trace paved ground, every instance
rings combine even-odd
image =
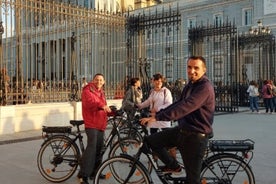
[[[256,179],[256,183],[265,184],[276,184],[276,159],[275,155],[276,151],[276,138],[275,134],[276,126],[276,114],[267,114],[263,113],[259,114],[253,114],[244,110],[244,112],[231,114],[222,114],[215,116],[214,131],[214,139],[247,139],[249,138],[255,141],[254,159],[251,163],[254,174]],[[36,131],[29,131],[8,135],[0,136],[0,173],[1,183],[10,184],[20,183],[21,184],[46,184],[51,183],[42,178],[38,171],[36,164],[36,156],[42,142],[40,138],[41,132],[40,130]],[[72,177],[63,184],[76,184],[77,180],[76,177]],[[155,183],[161,183],[154,177],[153,176]]]

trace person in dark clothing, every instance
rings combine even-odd
[[[135,106],[137,105],[135,104],[141,103],[141,101],[143,97],[143,95],[141,87],[141,82],[139,78],[137,77],[133,77],[135,78],[131,78],[130,81],[131,87],[127,90],[125,95],[122,101],[122,108],[127,114],[129,120],[133,120],[135,116],[135,114],[137,110]]]
[[[189,81],[183,90],[180,99],[168,107],[157,112],[155,116],[140,119],[141,124],[146,125],[156,121],[162,121],[177,120],[179,125],[149,136],[146,140],[154,153],[160,158],[166,166],[161,170],[165,173],[177,173],[181,172],[181,168],[175,159],[168,154],[167,149],[169,147],[177,147],[181,153],[187,177],[187,184],[200,184],[200,173],[203,159],[209,138],[213,133],[212,127],[215,109],[215,95],[213,86],[206,76],[206,60],[201,56],[193,56],[188,59],[187,70]]]

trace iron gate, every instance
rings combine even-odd
[[[208,61],[207,67],[208,69],[207,74],[211,81],[214,83],[216,96],[216,111],[221,111],[234,112],[239,111],[239,106],[249,106],[247,89],[249,84],[249,81],[254,80],[259,82],[260,91],[261,89],[263,80],[268,79],[275,80],[275,37],[271,32],[255,34],[246,33],[239,34],[235,25],[229,21],[225,23],[220,25],[214,25],[200,26],[189,30],[189,51],[190,55],[203,55]],[[249,69],[248,66],[252,66]]]
[[[129,15],[127,21],[127,63],[128,71],[130,76],[139,76],[142,78],[144,95],[146,99],[150,90],[150,81],[153,74],[160,73],[166,77],[167,81],[167,87],[171,89],[175,100],[179,94],[175,93],[179,87],[175,85],[180,78],[183,78],[185,69],[183,66],[183,39],[181,36],[181,16],[178,7],[170,7],[164,11],[164,9],[153,11],[143,11],[139,14]],[[135,68],[139,67],[139,70]],[[140,71],[137,73],[134,71]]]
[[[122,96],[126,73],[124,69],[126,58],[126,50],[125,31],[126,17],[121,14],[112,14],[108,12],[83,8],[73,5],[51,1],[25,0],[0,0],[0,7],[1,23],[0,32],[1,36],[0,49],[0,67],[1,71],[0,94],[0,105],[21,104],[27,103],[62,102],[70,100],[79,100],[82,78],[86,77],[89,82],[95,73],[101,73],[105,74],[107,98],[112,98]]]
[[[0,44],[0,105],[25,103],[30,101],[34,103],[55,102],[73,100],[79,100],[79,95],[81,91],[81,82],[83,77],[91,79],[91,75],[100,72],[106,76],[106,86],[107,98],[122,98],[129,77],[141,77],[145,93],[149,91],[151,75],[158,72],[164,74],[168,81],[168,86],[172,91],[175,99],[178,99],[179,92],[185,83],[186,69],[185,58],[189,55],[202,55],[208,60],[208,76],[215,85],[216,97],[216,111],[238,112],[239,106],[248,106],[248,97],[246,91],[249,80],[257,80],[261,84],[263,79],[271,79],[275,81],[275,38],[272,33],[262,32],[263,28],[259,28],[259,34],[242,34],[238,33],[236,25],[228,21],[220,25],[203,25],[190,29],[188,33],[188,46],[186,45],[180,12],[178,7],[160,7],[154,11],[150,9],[132,12],[127,15],[115,14],[82,8],[72,5],[58,3],[53,1],[49,2],[33,0],[0,0],[1,5]]]

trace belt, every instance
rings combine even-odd
[[[180,133],[184,134],[185,135],[194,135],[205,138],[206,136],[206,138],[210,135],[208,134],[201,133],[197,132],[189,131],[184,129],[180,129]]]

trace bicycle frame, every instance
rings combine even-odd
[[[253,153],[252,151],[255,143],[251,140],[214,140],[216,141],[211,141],[208,147],[209,153],[212,153],[212,155],[203,160],[203,170],[207,168],[208,171],[212,172],[213,177],[211,179],[219,183],[226,183],[230,181],[231,183],[236,173],[239,172],[240,168],[244,169],[248,171],[252,172],[250,168],[248,170],[249,164],[253,157]],[[155,162],[151,151],[148,146],[145,140],[140,146],[140,148],[137,153],[134,157],[124,154],[121,155],[122,158],[126,158],[131,160],[132,167],[124,181],[124,183],[128,183],[135,171],[136,167],[135,165],[137,164],[141,167],[140,157],[143,152],[146,155],[155,170],[158,177],[163,184],[180,183],[185,182],[186,177],[173,177],[169,174],[164,174],[160,169],[156,162]],[[225,166],[224,162],[226,162],[225,158],[233,159],[238,166],[235,170],[231,170],[230,175],[228,172],[228,168],[224,168]],[[215,170],[212,169],[213,165],[208,165],[214,161],[220,162],[223,171],[222,176],[217,174]],[[248,179],[251,183],[255,183],[254,174],[249,173]],[[247,157],[246,156],[250,151],[252,154],[248,161],[246,161]],[[225,164],[229,167],[232,165]],[[238,155],[239,152],[242,156]],[[149,172],[146,173],[150,176]],[[144,166],[145,171],[147,171]],[[205,178],[202,179],[205,180]]]

